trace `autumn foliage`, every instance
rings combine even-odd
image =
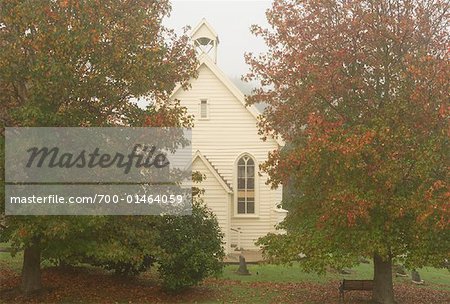
[[[188,35],[176,35],[174,31],[163,26],[162,21],[172,9],[168,1],[40,1],[27,2],[12,0],[1,1],[1,22],[0,35],[2,51],[0,57],[2,120],[6,126],[111,126],[119,122],[133,124],[138,113],[136,106],[128,101],[132,98],[145,98],[152,101],[167,101],[169,95],[177,83],[186,86],[190,77],[195,75],[196,61],[195,53],[188,43]]]
[[[169,101],[169,96],[177,84],[187,88],[190,78],[196,76],[197,58],[185,32],[181,36],[163,25],[163,19],[169,15],[171,8],[169,1],[28,1],[6,0],[0,2],[0,117],[3,127],[108,127],[122,126],[139,127],[191,127],[191,119],[177,101]],[[27,294],[41,290],[40,263],[44,259],[59,265],[73,265],[83,262],[102,266],[120,273],[135,274],[158,262],[163,278],[171,277],[171,281],[166,284],[169,289],[174,286],[180,288],[197,284],[205,277],[219,271],[222,252],[220,231],[216,220],[202,204],[194,205],[194,216],[165,223],[170,219],[157,217],[93,216],[26,216],[18,217],[4,216],[4,178],[0,183],[1,240],[10,242],[14,252],[24,250],[24,264],[22,278],[22,289]],[[173,236],[177,246],[192,249],[190,260],[173,252],[169,241],[162,239]],[[3,162],[4,132],[1,128],[0,164],[3,178]],[[170,276],[178,271],[177,267],[185,272],[177,280]],[[136,100],[147,102],[148,106],[144,109],[136,105]],[[186,144],[184,139],[175,143],[173,148]],[[179,229],[175,231],[169,230],[176,225]],[[195,238],[188,235],[194,231]]]
[[[280,136],[286,143],[285,147],[270,154],[269,159],[261,168],[270,174],[269,182],[275,187],[282,184],[288,189],[282,205],[291,212],[280,226],[288,232],[283,236],[270,235],[261,241],[267,254],[275,260],[286,262],[299,259],[299,252],[306,255],[303,265],[308,269],[323,270],[326,265],[340,267],[351,265],[360,256],[381,256],[383,260],[401,262],[410,267],[419,267],[427,264],[442,265],[445,258],[449,259],[450,215],[448,172],[450,93],[449,36],[449,5],[448,1],[313,1],[278,0],[266,14],[272,29],[253,26],[253,32],[265,40],[270,51],[259,56],[247,54],[247,61],[252,67],[246,79],[260,81],[261,86],[248,99],[249,104],[263,102],[267,104],[259,124],[262,136]]]

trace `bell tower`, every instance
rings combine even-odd
[[[217,64],[217,50],[219,42],[218,35],[206,20],[204,17],[199,24],[192,30],[191,34],[191,38],[198,56],[201,56],[202,54],[206,54]]]

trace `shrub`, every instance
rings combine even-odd
[[[220,230],[216,217],[201,201],[193,203],[192,216],[167,216],[162,218],[160,237],[158,243],[163,252],[156,258],[159,265],[158,270],[163,283],[163,287],[169,291],[179,291],[187,287],[196,285],[208,276],[217,275],[222,271],[222,261],[224,254],[222,243],[222,239],[223,235]]]

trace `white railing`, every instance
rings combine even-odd
[[[240,227],[236,228],[230,228],[230,230],[237,233],[237,243],[236,248],[239,250],[241,250],[242,246],[241,248],[241,236],[242,232]]]

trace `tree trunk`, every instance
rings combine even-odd
[[[379,304],[394,304],[393,282],[392,277],[392,261],[391,257],[384,261],[382,257],[375,253],[374,256],[374,281],[373,298],[373,302]]]
[[[39,241],[36,237],[30,245],[25,248],[24,253],[22,273],[22,290],[27,296],[38,291],[42,288],[40,263],[41,253]]]

